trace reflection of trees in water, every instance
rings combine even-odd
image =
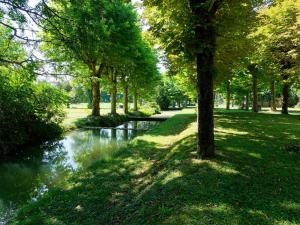
[[[30,200],[39,196],[51,186],[58,184],[59,178],[61,176],[65,177],[70,171],[66,158],[66,151],[64,151],[63,145],[59,142],[49,142],[31,152],[33,154],[25,156],[27,158],[13,160],[0,165],[0,177],[1,181],[0,190],[0,199],[2,207],[0,205],[0,222],[6,218],[10,217],[14,210],[16,208]]]
[[[22,159],[16,159],[12,161],[0,164],[0,177],[1,181],[0,190],[0,225],[5,216],[5,213],[11,214],[13,210],[29,200],[42,194],[50,187],[59,185],[63,185],[63,181],[68,177],[73,170],[73,162],[79,166],[88,166],[100,159],[107,159],[114,156],[112,155],[119,150],[121,146],[125,145],[127,141],[138,135],[137,128],[146,126],[138,121],[133,122],[124,124],[124,130],[101,129],[76,131],[69,134],[61,141],[53,142],[49,142],[37,148]],[[132,128],[135,130],[127,130],[126,128]]]
[[[72,148],[74,159],[78,165],[84,167],[88,166],[94,162],[98,160],[110,158],[120,147],[124,145],[124,144],[128,139],[128,131],[124,130],[110,129],[101,129],[99,130],[95,129],[93,130],[86,130],[74,133],[72,136],[73,139],[72,144]]]
[[[137,136],[138,132],[137,130],[138,128],[138,121],[133,121],[133,129],[132,133],[134,137]]]
[[[115,129],[111,129],[111,140],[113,141],[117,139],[117,130]]]
[[[123,135],[124,141],[128,141],[128,131],[129,133],[128,128],[128,123],[125,123],[124,126]]]

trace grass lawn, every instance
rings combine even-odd
[[[66,117],[64,121],[63,122],[63,126],[69,129],[75,128],[75,122],[79,119],[84,118],[91,114],[91,109],[88,109],[88,107],[87,103],[81,103],[79,104],[71,104],[70,107],[65,109],[66,113]],[[110,103],[101,103],[100,105],[101,111],[101,115],[106,115],[110,113]],[[118,107],[117,108],[117,113],[119,114],[123,114],[123,110]]]
[[[110,159],[97,162],[90,167],[75,174],[69,182],[69,187],[65,189],[56,189],[45,195],[36,202],[25,207],[19,212],[14,224],[81,224],[137,224],[252,224],[300,224],[300,153],[288,153],[284,147],[291,144],[300,144],[300,116],[296,115],[256,114],[249,112],[228,112],[220,111],[215,114],[216,126],[216,141],[217,157],[210,161],[198,159],[196,154],[195,117],[192,110],[186,110],[185,113],[177,115],[146,134],[133,140],[126,148],[120,150]]]

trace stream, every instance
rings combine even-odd
[[[155,121],[131,121],[114,128],[80,129],[68,133],[60,140],[46,143],[32,149],[32,153],[24,158],[11,161],[0,164],[0,225],[5,224],[9,219],[13,217],[17,209],[28,202],[33,201],[53,187],[64,185],[64,181],[75,171],[82,168],[86,168],[99,159],[108,158],[121,147],[127,144],[128,141],[150,129],[159,123]]]

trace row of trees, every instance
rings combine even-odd
[[[248,37],[252,51],[244,58],[240,62],[232,72],[231,77],[226,81],[227,97],[227,108],[229,108],[230,102],[230,90],[238,87],[248,100],[250,93],[253,95],[252,108],[254,112],[258,112],[258,87],[267,87],[271,95],[271,110],[276,111],[276,98],[277,100],[276,90],[281,87],[282,105],[282,114],[288,114],[288,107],[292,105],[295,94],[291,95],[299,86],[299,45],[300,41],[299,36],[299,21],[300,1],[295,1],[286,0],[279,3],[265,6],[260,9],[257,16],[257,26],[251,32]]]
[[[192,89],[196,90],[198,105],[198,152],[204,158],[210,157],[215,154],[214,141],[213,106],[214,90],[227,90],[227,98],[230,99],[230,89],[235,84],[242,88],[248,80],[243,78],[251,76],[251,90],[253,98],[253,111],[257,112],[258,108],[257,86],[268,81],[272,94],[274,98],[274,82],[278,83],[282,88],[283,101],[282,112],[287,113],[289,88],[296,88],[299,83],[299,34],[299,0],[268,1],[262,0],[204,0],[198,1],[194,0],[182,1],[167,0],[159,1],[147,0],[143,2],[146,9],[144,15],[150,26],[150,30],[160,46],[165,52],[170,73],[180,75],[181,84],[187,84],[185,89]]]
[[[59,124],[63,118],[62,108],[67,101],[65,91],[60,91],[48,83],[40,81],[41,76],[73,76],[72,82],[79,84],[92,91],[92,116],[100,116],[100,89],[110,93],[111,103],[111,113],[116,115],[116,98],[118,92],[122,92],[124,97],[124,112],[128,114],[128,97],[130,93],[134,101],[134,110],[138,110],[138,98],[151,95],[160,79],[159,72],[157,68],[157,55],[143,36],[140,23],[136,11],[130,2],[122,0],[104,0],[100,1],[92,0],[80,1],[59,0],[39,1],[30,5],[27,0],[2,0],[0,4],[0,93],[1,108],[0,113],[0,146],[1,150],[13,149],[12,144],[16,147],[34,143],[36,139],[49,139],[47,132],[60,133]]]
[[[59,76],[70,75],[75,77],[77,81],[91,88],[92,92],[93,105],[92,116],[100,116],[100,90],[109,86],[112,103],[112,114],[116,114],[116,94],[120,88],[124,96],[124,112],[128,113],[128,93],[132,94],[134,101],[134,110],[137,110],[139,97],[149,96],[160,79],[157,67],[157,56],[147,41],[143,37],[140,23],[136,11],[130,1],[121,0],[85,1],[54,0],[46,1],[38,1],[36,5],[32,6],[25,0],[7,1],[0,1],[1,25],[11,30],[12,37],[19,40],[26,46],[38,46],[39,50],[32,51],[25,61],[13,61],[6,57],[1,57],[0,61],[19,65],[34,61],[40,66],[34,72],[39,75],[52,75]],[[28,23],[34,23],[34,28],[28,27]],[[32,34],[29,38],[28,33]]]
[[[115,0],[111,1],[107,0],[97,2],[90,0],[83,3],[80,1],[60,1],[52,0],[49,6],[43,8],[46,17],[42,21],[44,29],[42,35],[44,42],[43,49],[48,57],[59,63],[58,69],[67,73],[71,72],[76,74],[77,78],[84,83],[90,83],[92,91],[92,116],[100,116],[100,90],[102,85],[109,88],[111,100],[111,113],[116,115],[116,108],[118,87],[122,89],[124,100],[124,112],[128,114],[128,94],[130,90],[133,97],[134,111],[138,111],[138,97],[141,96],[149,95],[160,79],[157,67],[157,59],[156,55],[148,43],[143,38],[137,15],[132,5],[121,0]]]

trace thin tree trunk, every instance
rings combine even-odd
[[[95,77],[93,77],[92,80],[92,116],[100,116],[100,82],[99,78]]]
[[[177,104],[178,108],[181,108],[181,102],[179,101],[177,101]]]
[[[138,111],[138,96],[137,91],[134,91],[133,96],[133,102],[134,106],[133,109],[134,111]]]
[[[286,82],[285,84],[284,82],[282,92],[283,97],[282,106],[282,114],[288,114],[288,107],[289,91],[289,86]]]
[[[278,110],[276,108],[276,100],[275,85],[275,81],[272,81],[271,84],[271,111],[274,111]]]
[[[249,93],[247,90],[246,97],[246,103],[245,108],[248,112],[249,108]]]
[[[254,112],[258,112],[258,102],[257,87],[257,78],[256,74],[252,74],[252,83],[253,81],[252,86],[253,98],[253,102],[252,111]]]
[[[117,87],[116,72],[114,71],[112,71],[111,78],[111,86],[112,84],[111,91],[111,114],[114,115],[117,113],[116,110],[116,99],[117,91]]]
[[[230,82],[229,79],[226,83],[226,93],[227,91],[226,98],[226,110],[230,110],[230,106],[231,94],[230,86]]]
[[[128,86],[126,83],[124,86],[124,90],[122,91],[124,91],[123,95],[124,99],[123,98],[124,103],[123,101],[124,107],[124,114],[128,114]]]

